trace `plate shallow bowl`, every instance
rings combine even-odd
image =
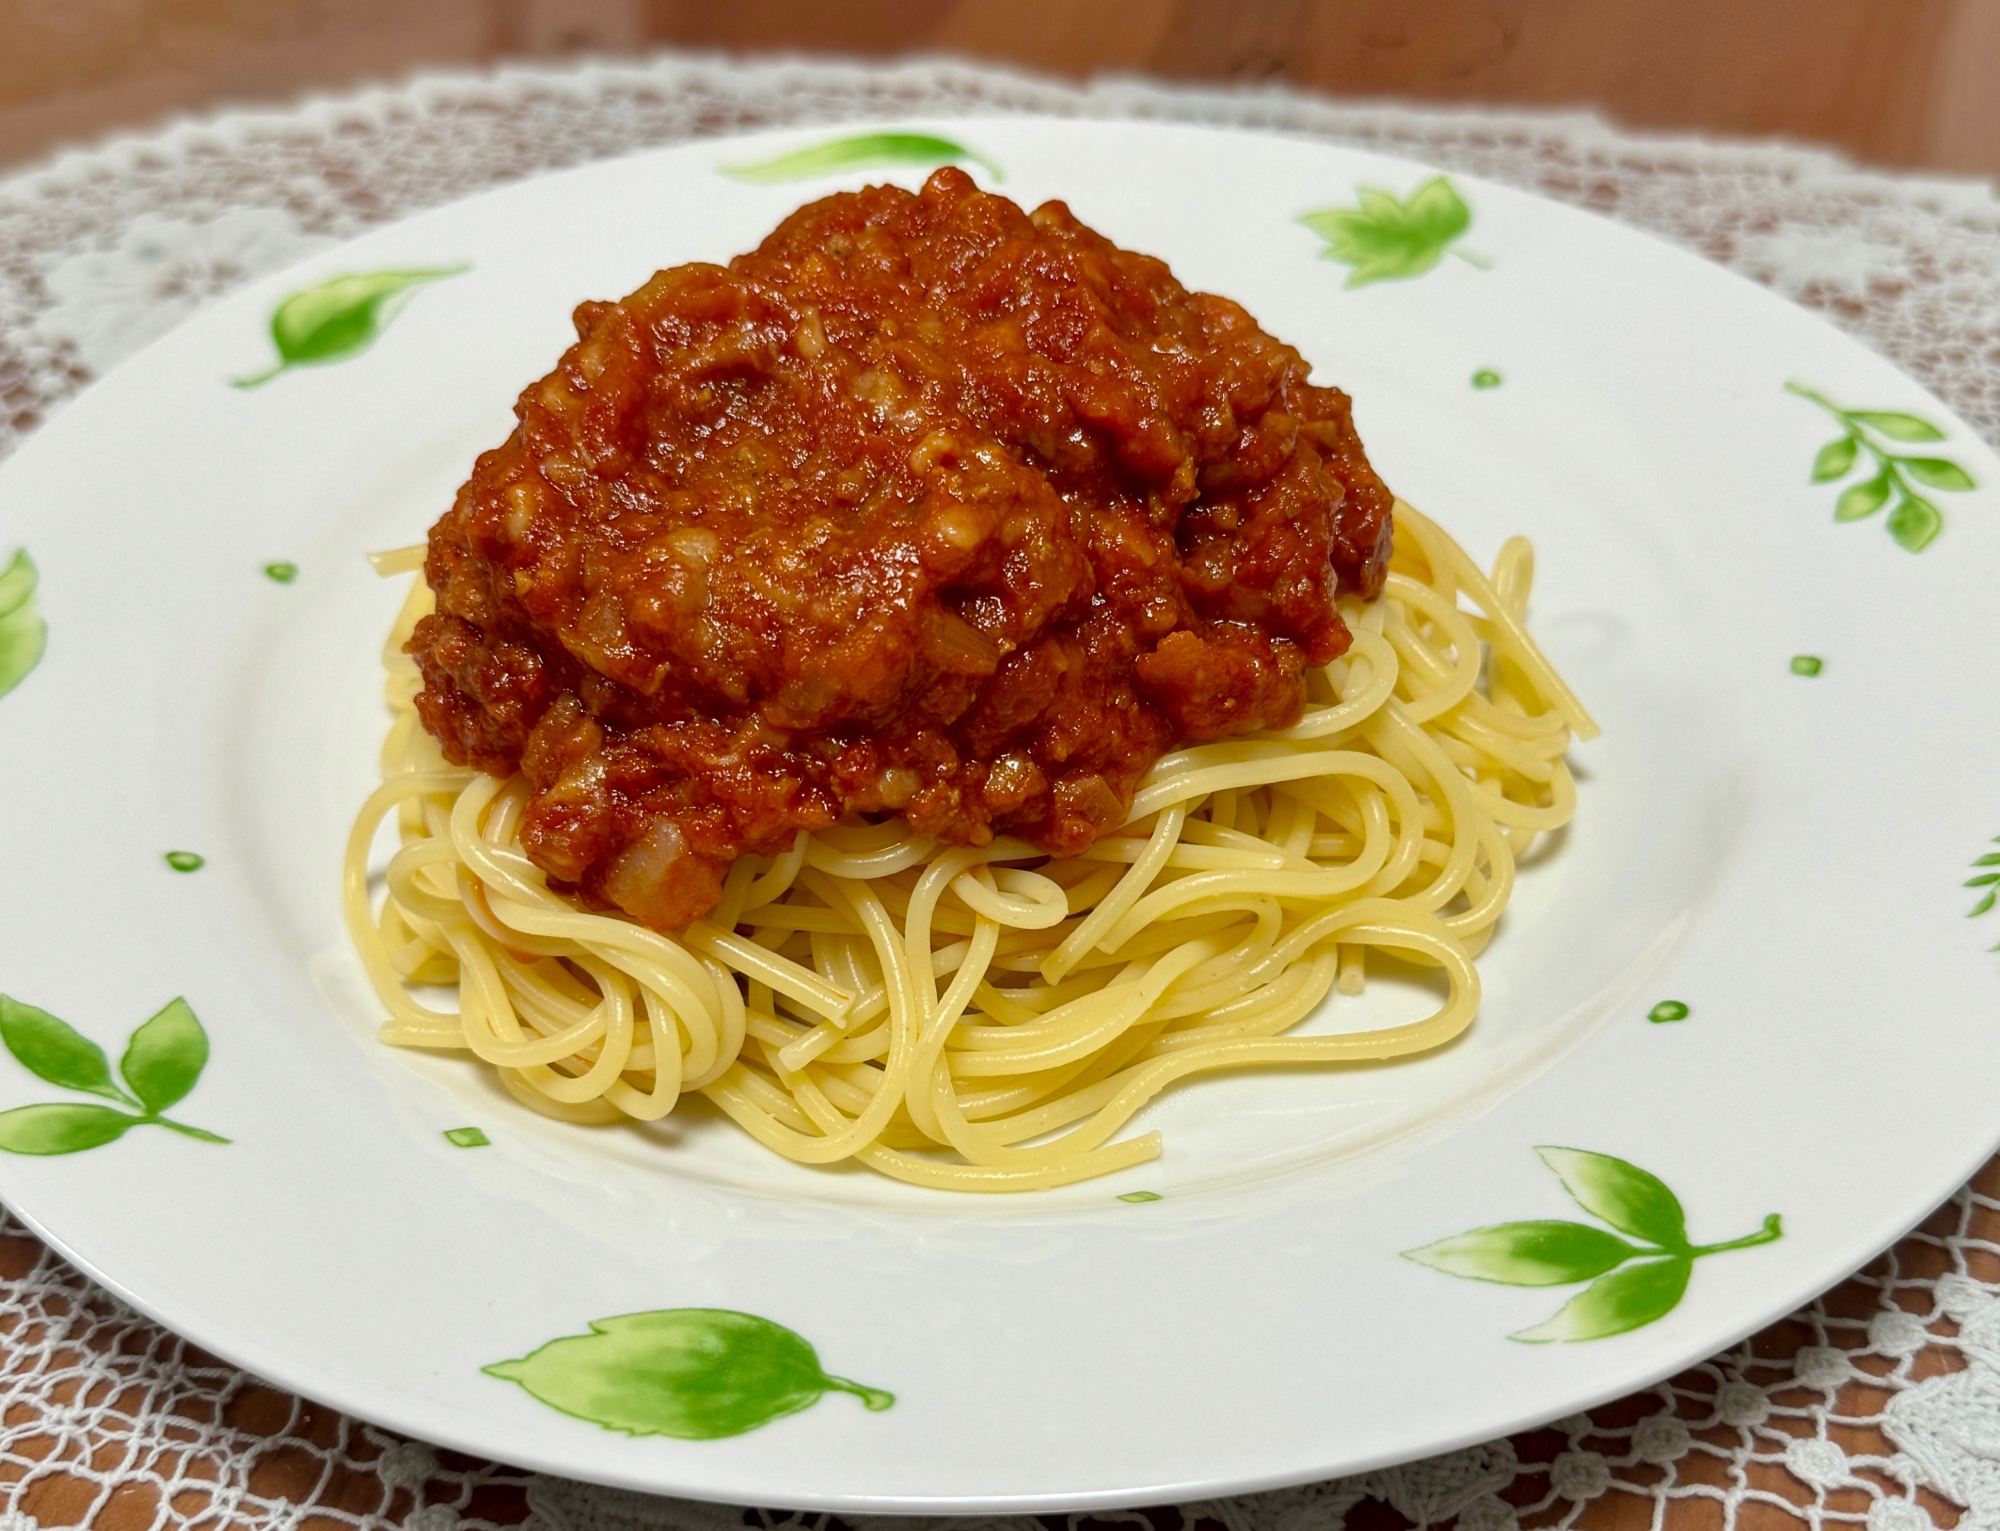
[[[175,1117],[232,1140],[224,1146],[144,1125],[88,1152],[0,1156],[0,1197],[96,1279],[205,1347],[308,1396],[442,1444],[577,1477],[694,1497],[856,1511],[1072,1508],[1199,1498],[1358,1470],[1482,1440],[1646,1385],[1784,1313],[1868,1259],[1953,1190],[2000,1137],[1992,935],[1961,882],[2000,824],[1985,766],[2000,756],[1988,622],[2000,561],[2000,461],[1918,385],[1826,325],[1698,259],[1601,219],[1458,177],[1471,224],[1426,272],[1359,284],[1300,218],[1383,188],[1405,205],[1433,171],[1306,142],[1188,128],[994,119],[916,127],[976,149],[1024,206],[1055,196],[1117,242],[1166,257],[1184,283],[1233,296],[1349,393],[1376,465],[1484,561],[1518,530],[1539,552],[1531,625],[1606,730],[1572,754],[1582,784],[1575,826],[1531,865],[1487,955],[1483,1014],[1460,1045],[1394,1068],[1243,1075],[1173,1091],[1145,1113],[1167,1141],[1158,1164],[1038,1197],[960,1198],[776,1162],[698,1105],[653,1128],[582,1131],[530,1116],[469,1062],[390,1051],[338,923],[336,865],[384,728],[376,654],[397,599],[359,555],[418,538],[566,340],[574,302],[628,291],[658,267],[746,250],[803,199],[924,168],[860,169],[759,186],[720,173],[836,136],[797,133],[676,148],[512,186],[377,232],[213,307],[90,390],[0,471],[0,544],[32,553],[48,652],[0,705],[10,744],[0,816],[13,877],[0,937],[0,989],[62,1017],[111,1053],[171,996],[186,995],[212,1051]],[[559,1412],[482,1369],[619,1314],[684,1307],[743,1310],[804,1335],[827,1370],[896,1394],[880,1412],[838,1393],[764,1427],[714,1441],[629,1436]],[[1535,1154],[1555,1143],[1642,1165],[1679,1193],[1693,1243],[1729,1241],[1782,1213],[1783,1238],[1696,1262],[1685,1296],[1631,1332],[1575,1344],[1510,1341],[1579,1292],[1456,1279],[1398,1254],[1497,1222],[1589,1218]],[[244,391],[229,382],[269,366],[269,316],[287,296],[343,274],[465,266],[415,290],[369,348]],[[1934,465],[1899,470],[1946,522],[1915,554],[1859,509],[1874,468],[1813,483],[1816,452],[1847,429],[1786,383],[1892,418],[1854,426],[1869,443]],[[1425,997],[1388,983],[1310,1023],[1335,1028],[1405,1013]],[[0,1059],[0,1107],[93,1100]],[[490,1146],[458,1149],[442,1132],[476,1124]]]

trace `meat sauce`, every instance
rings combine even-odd
[[[430,535],[425,573],[438,601],[408,644],[424,675],[417,710],[452,762],[530,781],[521,843],[554,884],[665,931],[707,913],[733,857],[788,848],[799,830],[900,813],[917,835],[977,846],[1004,831],[1061,856],[1120,826],[1147,768],[1175,745],[1290,725],[1302,712],[1304,673],[1348,647],[1335,593],[1377,594],[1391,549],[1391,497],[1365,459],[1344,393],[1308,383],[1308,365],[1226,298],[1185,290],[1158,259],[1119,249],[1053,201],[1026,213],[947,167],[915,194],[888,186],[832,196],[797,210],[751,255],[662,271],[620,303],[585,302],[574,313],[578,342],[518,400],[516,432],[482,458]]]

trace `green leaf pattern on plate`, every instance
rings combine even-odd
[[[721,174],[749,184],[774,184],[818,178],[856,170],[913,165],[931,167],[964,160],[981,166],[997,181],[1005,180],[1000,167],[982,154],[953,140],[927,134],[903,132],[877,132],[840,137],[756,163],[720,166]]]
[[[2000,851],[1986,851],[1971,863],[1976,873],[1963,884],[1966,888],[1982,890],[1979,900],[1968,913],[1969,918],[1983,916],[1993,909],[2000,894]],[[2000,835],[1990,843],[2000,845]],[[2000,951],[2000,943],[1989,950]]]
[[[176,998],[133,1033],[120,1064],[120,1073],[147,1112],[155,1115],[178,1103],[192,1090],[208,1060],[209,1046],[205,1032],[184,998]]]
[[[1560,1220],[1523,1221],[1480,1228],[1404,1252],[1406,1258],[1455,1276],[1515,1286],[1553,1286],[1588,1280],[1590,1284],[1547,1320],[1509,1336],[1526,1344],[1605,1338],[1647,1325],[1674,1309],[1684,1295],[1695,1261],[1706,1256],[1774,1241],[1782,1236],[1781,1218],[1770,1214],[1758,1231],[1730,1241],[1697,1247],[1687,1240],[1683,1207],[1671,1189],[1656,1175],[1615,1156],[1566,1147],[1541,1146],[1537,1152],[1579,1207],[1617,1232]]]
[[[1677,1248],[1686,1244],[1685,1215],[1676,1195],[1658,1177],[1624,1160],[1609,1155],[1545,1145],[1535,1151],[1557,1175],[1572,1198],[1582,1209],[1623,1233],[1665,1247]]]
[[[23,1155],[44,1156],[65,1154],[95,1148],[115,1140],[140,1120],[126,1112],[102,1105],[52,1103],[31,1105],[0,1113],[0,1151]]]
[[[113,1081],[107,1057],[101,1048],[63,1021],[42,1009],[0,995],[0,1039],[10,1053],[40,1079],[59,1087],[121,1101],[128,1099]]]
[[[273,313],[269,329],[279,358],[277,364],[261,373],[234,381],[234,386],[245,389],[259,386],[295,367],[343,360],[367,349],[419,286],[464,272],[466,265],[385,271],[337,276],[287,297]]]
[[[14,689],[38,664],[46,650],[47,630],[36,596],[39,576],[37,568],[24,549],[17,549],[0,575],[0,697]]]
[[[39,1008],[0,994],[0,1041],[13,1057],[46,1083],[113,1101],[116,1107],[74,1103],[35,1104],[0,1112],[0,1151],[31,1155],[65,1154],[103,1146],[135,1126],[155,1125],[213,1144],[230,1140],[166,1117],[163,1113],[190,1093],[207,1062],[210,1048],[205,1031],[184,999],[173,999],[131,1035],[119,1066],[120,1086],[102,1049],[67,1023]]]
[[[1859,469],[1862,476],[1845,487],[1834,502],[1835,522],[1863,520],[1890,506],[1885,525],[1892,538],[1909,552],[1920,552],[1932,543],[1945,525],[1941,510],[1912,486],[1952,493],[1972,491],[1978,484],[1966,470],[1947,458],[1896,451],[1892,443],[1933,443],[1945,440],[1945,433],[1929,421],[1908,412],[1844,409],[1804,384],[1788,382],[1786,390],[1817,405],[1831,416],[1843,434],[1818,450],[1809,475],[1814,485],[1842,480]]]
[[[1548,1320],[1515,1333],[1510,1337],[1525,1343],[1584,1340],[1607,1337],[1639,1328],[1660,1318],[1676,1306],[1684,1294],[1693,1268],[1693,1258],[1683,1256],[1634,1263],[1612,1272],[1593,1282]]]
[[[1594,1278],[1640,1253],[1633,1245],[1599,1228],[1569,1221],[1541,1220],[1494,1225],[1435,1242],[1421,1250],[1422,1263],[1456,1276],[1510,1285],[1533,1286],[1563,1285]]]
[[[1446,177],[1438,176],[1421,186],[1404,201],[1379,188],[1360,188],[1356,207],[1317,210],[1300,215],[1297,221],[1325,241],[1320,257],[1351,267],[1345,286],[1353,288],[1384,280],[1414,278],[1431,271],[1448,251],[1482,269],[1491,264],[1483,258],[1449,247],[1471,228],[1471,211]]]
[[[485,1373],[518,1383],[542,1403],[578,1418],[635,1436],[662,1435],[697,1441],[734,1436],[810,1407],[829,1391],[851,1392],[874,1412],[892,1406],[893,1394],[824,1373],[813,1346],[793,1331],[762,1317],[724,1309],[683,1308],[639,1312],[590,1322],[591,1334],[557,1338],[522,1358],[484,1367]]]

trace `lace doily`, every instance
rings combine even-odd
[[[1614,215],[1712,257],[1825,314],[1922,380],[2000,446],[2000,203],[1985,186],[1863,173],[1825,152],[1622,135],[1594,118],[1336,104],[1283,91],[1185,92],[1120,81],[1079,88],[937,62],[878,68],[663,58],[645,62],[437,77],[275,112],[229,114],[68,156],[0,182],[0,457],[98,374],[233,286],[378,224],[535,172],[694,137],[792,124],[1016,111],[1209,122],[1318,136],[1479,174]],[[2000,1531],[2000,1160],[1891,1252],[1798,1315],[1657,1388],[1540,1430],[1416,1464],[1276,1493],[1087,1519],[1203,1531],[1530,1531],[1545,1526],[1902,1531]],[[90,1284],[10,1220],[0,1224],[0,1529],[85,1524],[120,1531],[186,1523],[258,1530],[533,1526],[538,1531],[723,1531],[747,1524],[824,1531],[826,1518],[748,1512],[611,1491],[439,1452],[266,1387],[153,1325]],[[1052,1518],[950,1523],[980,1531],[1062,1524]]]

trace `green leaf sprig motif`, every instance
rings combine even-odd
[[[1471,228],[1471,211],[1446,177],[1439,175],[1402,200],[1379,188],[1360,188],[1355,208],[1324,209],[1299,215],[1298,222],[1325,240],[1321,258],[1347,264],[1351,268],[1345,286],[1351,289],[1377,281],[1414,278],[1431,271],[1448,251],[1482,270],[1491,267],[1487,259],[1450,246]]]
[[[1975,875],[1964,883],[1965,888],[1985,890],[1979,900],[1968,913],[1968,918],[1983,916],[1993,909],[2000,896],[2000,851],[1986,851],[1974,861]],[[1991,843],[2000,845],[2000,836],[1996,836]],[[2000,951],[2000,942],[1989,950]]]
[[[749,184],[775,184],[823,177],[853,170],[911,165],[930,167],[967,160],[986,170],[996,182],[1005,179],[1000,167],[984,155],[953,140],[927,134],[900,132],[882,132],[844,136],[756,163],[720,166],[721,174]]]
[[[824,1373],[812,1344],[788,1328],[754,1315],[725,1309],[682,1308],[640,1312],[590,1321],[591,1334],[554,1339],[521,1359],[498,1362],[482,1369],[488,1374],[518,1383],[539,1401],[575,1417],[636,1436],[658,1435],[701,1441],[737,1435],[812,1406],[829,1390],[853,1393],[871,1412],[887,1409],[895,1402],[893,1394]]]
[[[1613,1231],[1572,1221],[1541,1220],[1489,1225],[1406,1252],[1404,1257],[1456,1276],[1516,1286],[1555,1286],[1587,1281],[1591,1283],[1548,1320],[1509,1336],[1525,1343],[1598,1339],[1640,1328],[1669,1313],[1683,1297],[1696,1259],[1770,1242],[1782,1237],[1781,1218],[1772,1213],[1757,1232],[1717,1244],[1693,1245],[1687,1238],[1683,1208],[1670,1188],[1656,1176],[1620,1158],[1578,1149],[1543,1145],[1535,1151],[1558,1178],[1574,1202]]]
[[[269,329],[279,358],[277,364],[262,373],[233,381],[238,389],[256,388],[294,367],[342,360],[368,349],[418,287],[468,270],[463,264],[446,267],[384,271],[338,276],[289,296],[273,313]]]
[[[38,664],[46,651],[47,625],[40,612],[36,594],[39,576],[37,568],[24,549],[17,549],[4,569],[0,569],[0,697],[14,689]]]
[[[1912,485],[1947,492],[1967,492],[1978,487],[1969,472],[1947,458],[1895,451],[1895,443],[1932,443],[1946,440],[1945,433],[1927,420],[1904,411],[1846,410],[1801,383],[1787,382],[1786,390],[1819,406],[1841,427],[1842,435],[1819,449],[1812,466],[1811,481],[1816,484],[1838,481],[1859,469],[1862,475],[1843,489],[1835,504],[1834,517],[1837,523],[1865,519],[1890,506],[1886,526],[1894,541],[1910,552],[1920,552],[1933,542],[1945,524],[1941,511]]]
[[[115,1102],[115,1106],[74,1103],[34,1104],[0,1112],[0,1151],[28,1155],[59,1155],[104,1146],[138,1125],[156,1125],[201,1141],[226,1145],[230,1140],[163,1115],[192,1090],[206,1064],[210,1048],[205,1032],[185,999],[174,999],[131,1034],[114,1079],[104,1050],[63,1021],[38,1008],[0,994],[0,1040],[11,1055],[41,1079],[59,1087]]]

